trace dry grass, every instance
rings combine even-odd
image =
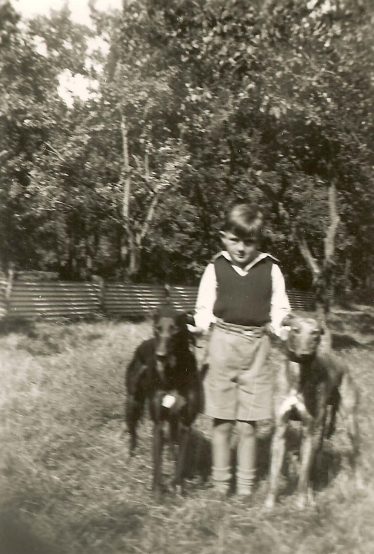
[[[371,397],[374,386],[374,352],[368,332],[374,314],[335,317],[335,326],[339,333],[337,345],[351,364],[362,393],[361,424],[363,439],[363,461],[367,490],[357,494],[351,481],[344,455],[347,445],[341,428],[327,450],[333,473],[330,481],[318,494],[318,507],[297,513],[291,487],[287,487],[276,510],[270,516],[261,509],[266,489],[264,455],[261,459],[262,474],[252,504],[246,504],[233,497],[224,502],[214,499],[208,484],[200,478],[209,467],[209,423],[203,416],[199,420],[191,462],[196,471],[188,483],[188,497],[179,499],[167,494],[163,504],[155,504],[150,493],[150,426],[147,421],[142,428],[138,456],[129,462],[122,415],[124,397],[123,382],[124,368],[138,342],[149,334],[149,325],[107,322],[65,324],[40,323],[4,333],[0,338],[2,451],[0,461],[1,512],[0,531],[0,554],[27,554],[84,553],[117,554],[121,553],[184,554],[249,553],[305,554],[366,553],[374,551],[374,492],[372,470],[374,459],[374,404]],[[165,475],[171,474],[171,466],[168,461],[165,465]]]

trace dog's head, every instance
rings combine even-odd
[[[185,313],[176,311],[175,309],[169,306],[162,306],[153,313],[153,330],[155,341],[155,351],[157,371],[162,379],[165,377],[165,372],[166,368],[171,368],[175,367],[176,363],[177,354],[187,348],[189,343],[187,323],[187,316]]]
[[[294,361],[300,361],[311,358],[315,355],[322,336],[324,333],[324,329],[320,322],[314,318],[297,316],[292,314],[287,316],[282,322],[282,326],[288,328],[288,332],[285,341],[287,351]]]

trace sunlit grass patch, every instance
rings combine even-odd
[[[328,484],[317,493],[317,509],[297,512],[292,486],[285,486],[278,505],[270,516],[262,508],[266,492],[266,471],[259,471],[259,482],[252,501],[246,504],[233,496],[223,503],[214,498],[208,481],[210,421],[201,415],[198,419],[190,459],[186,498],[179,498],[167,493],[162,504],[157,504],[151,496],[151,425],[147,419],[141,426],[138,454],[129,461],[123,416],[124,394],[124,370],[137,344],[151,333],[148,323],[101,322],[67,325],[39,323],[30,328],[0,335],[1,379],[0,397],[2,446],[0,461],[1,512],[3,521],[17,521],[17,526],[6,525],[8,538],[0,539],[0,554],[62,553],[117,554],[121,553],[192,554],[226,552],[303,554],[372,552],[374,543],[373,531],[374,501],[372,470],[374,460],[373,349],[362,346],[349,347],[340,351],[350,364],[361,391],[360,421],[362,434],[364,475],[368,488],[360,494],[356,491],[347,466],[345,454],[347,446],[344,428],[340,419],[334,440],[326,445],[326,460],[333,460],[336,466]],[[361,343],[366,336],[355,319],[341,324],[340,331]],[[164,470],[166,483],[171,475],[172,465],[166,454]],[[4,549],[5,540],[14,540],[14,550]],[[264,451],[261,465],[266,458],[266,432],[261,442]],[[23,537],[22,549],[17,551],[15,537]],[[278,361],[276,351],[271,361],[276,371]],[[35,549],[29,553],[24,546],[25,540]]]

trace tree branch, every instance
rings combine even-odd
[[[299,247],[300,252],[311,271],[313,275],[314,281],[320,276],[321,270],[316,260],[312,254],[308,244],[304,236],[297,235],[296,237],[297,243]]]
[[[335,251],[335,241],[337,230],[340,220],[337,210],[336,186],[334,181],[332,181],[329,187],[328,191],[329,211],[330,223],[324,241],[325,260],[325,264],[330,264],[332,263]]]
[[[49,148],[51,152],[52,152],[57,156],[59,160],[63,162],[65,161],[63,157],[56,151],[54,147],[51,146],[49,142],[45,142],[44,144]]]
[[[121,117],[121,130],[122,140],[123,162],[123,176],[124,180],[123,193],[123,197],[122,214],[126,225],[129,226],[130,197],[131,191],[131,183],[130,170],[129,159],[128,142],[126,121],[125,117],[122,112]]]
[[[150,225],[153,219],[156,208],[159,201],[160,195],[163,190],[168,187],[162,184],[159,184],[154,191],[154,195],[150,203],[147,213],[140,231],[137,238],[137,241],[140,246],[147,234],[149,230]]]
[[[134,155],[132,157],[135,162],[137,171],[138,171],[139,175],[143,180],[145,184],[148,191],[154,196],[155,192],[151,184],[152,178],[150,174],[149,167],[149,162],[146,163],[146,157],[145,155],[144,164],[144,169],[143,167],[138,156]],[[148,152],[147,154],[146,153],[148,159]]]

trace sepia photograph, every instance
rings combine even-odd
[[[374,5],[372,0],[0,0],[0,554],[369,554],[374,551],[374,205]]]

